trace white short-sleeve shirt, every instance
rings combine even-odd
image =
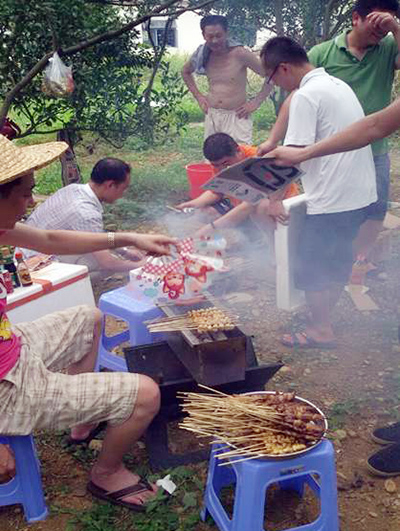
[[[103,217],[103,207],[100,201],[88,183],[86,184],[71,184],[60,189],[48,198],[34,210],[27,220],[25,224],[42,229],[83,231],[92,232],[104,232]],[[35,255],[38,251],[27,250],[23,249],[24,255],[28,257]]]
[[[306,196],[307,214],[319,214],[349,211],[365,207],[377,200],[375,170],[371,148],[368,146],[357,150],[316,158],[302,164],[301,168],[305,173],[301,179]],[[353,90],[344,82],[330,75],[322,68],[317,68],[306,74],[301,81],[299,88],[293,97],[290,106],[288,127],[284,144],[303,146],[313,144],[338,132],[364,117],[364,112]]]

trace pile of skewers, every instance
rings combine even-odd
[[[196,331],[200,333],[211,332],[225,331],[234,329],[237,324],[237,317],[232,315],[221,309],[216,307],[212,307],[202,309],[189,311],[185,314],[163,318],[159,318],[146,322],[147,327],[150,332],[166,332],[192,330]]]
[[[228,395],[201,385],[212,393],[180,393],[183,403],[183,411],[188,415],[179,426],[184,429],[193,432],[199,437],[212,438],[211,442],[222,442],[228,446],[218,454],[217,458],[227,460],[224,464],[263,457],[280,456],[301,452],[315,445],[324,435],[327,429],[326,419],[317,408],[297,397],[292,393],[274,393],[251,395]]]

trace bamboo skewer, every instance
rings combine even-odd
[[[175,331],[196,330],[200,333],[207,332],[216,332],[226,330],[232,330],[238,323],[238,317],[221,309],[212,307],[203,309],[190,311],[185,314],[154,319],[145,322],[150,332],[164,332]]]

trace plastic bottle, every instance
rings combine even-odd
[[[9,294],[13,293],[14,289],[11,273],[5,269],[3,265],[0,268],[0,275],[1,273],[3,274],[5,289],[6,287],[7,294]]]
[[[15,254],[15,258],[17,262],[17,266],[16,267],[19,279],[22,286],[29,286],[33,284],[32,279],[27,265],[23,259],[23,256],[21,252],[16,252]]]
[[[4,280],[4,284],[6,289],[7,294],[13,293],[14,289],[12,279],[10,273],[4,267],[3,260],[3,256],[0,250],[0,275],[2,275]]]
[[[16,266],[13,259],[12,254],[9,247],[5,246],[0,249],[2,250],[1,251],[3,256],[4,267],[10,274],[12,278],[13,285],[14,287],[18,287],[21,285],[20,282],[18,275]]]

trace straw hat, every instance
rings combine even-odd
[[[31,171],[37,170],[51,163],[67,150],[68,144],[64,142],[53,142],[20,147],[14,144],[0,133],[0,185],[14,180]]]

